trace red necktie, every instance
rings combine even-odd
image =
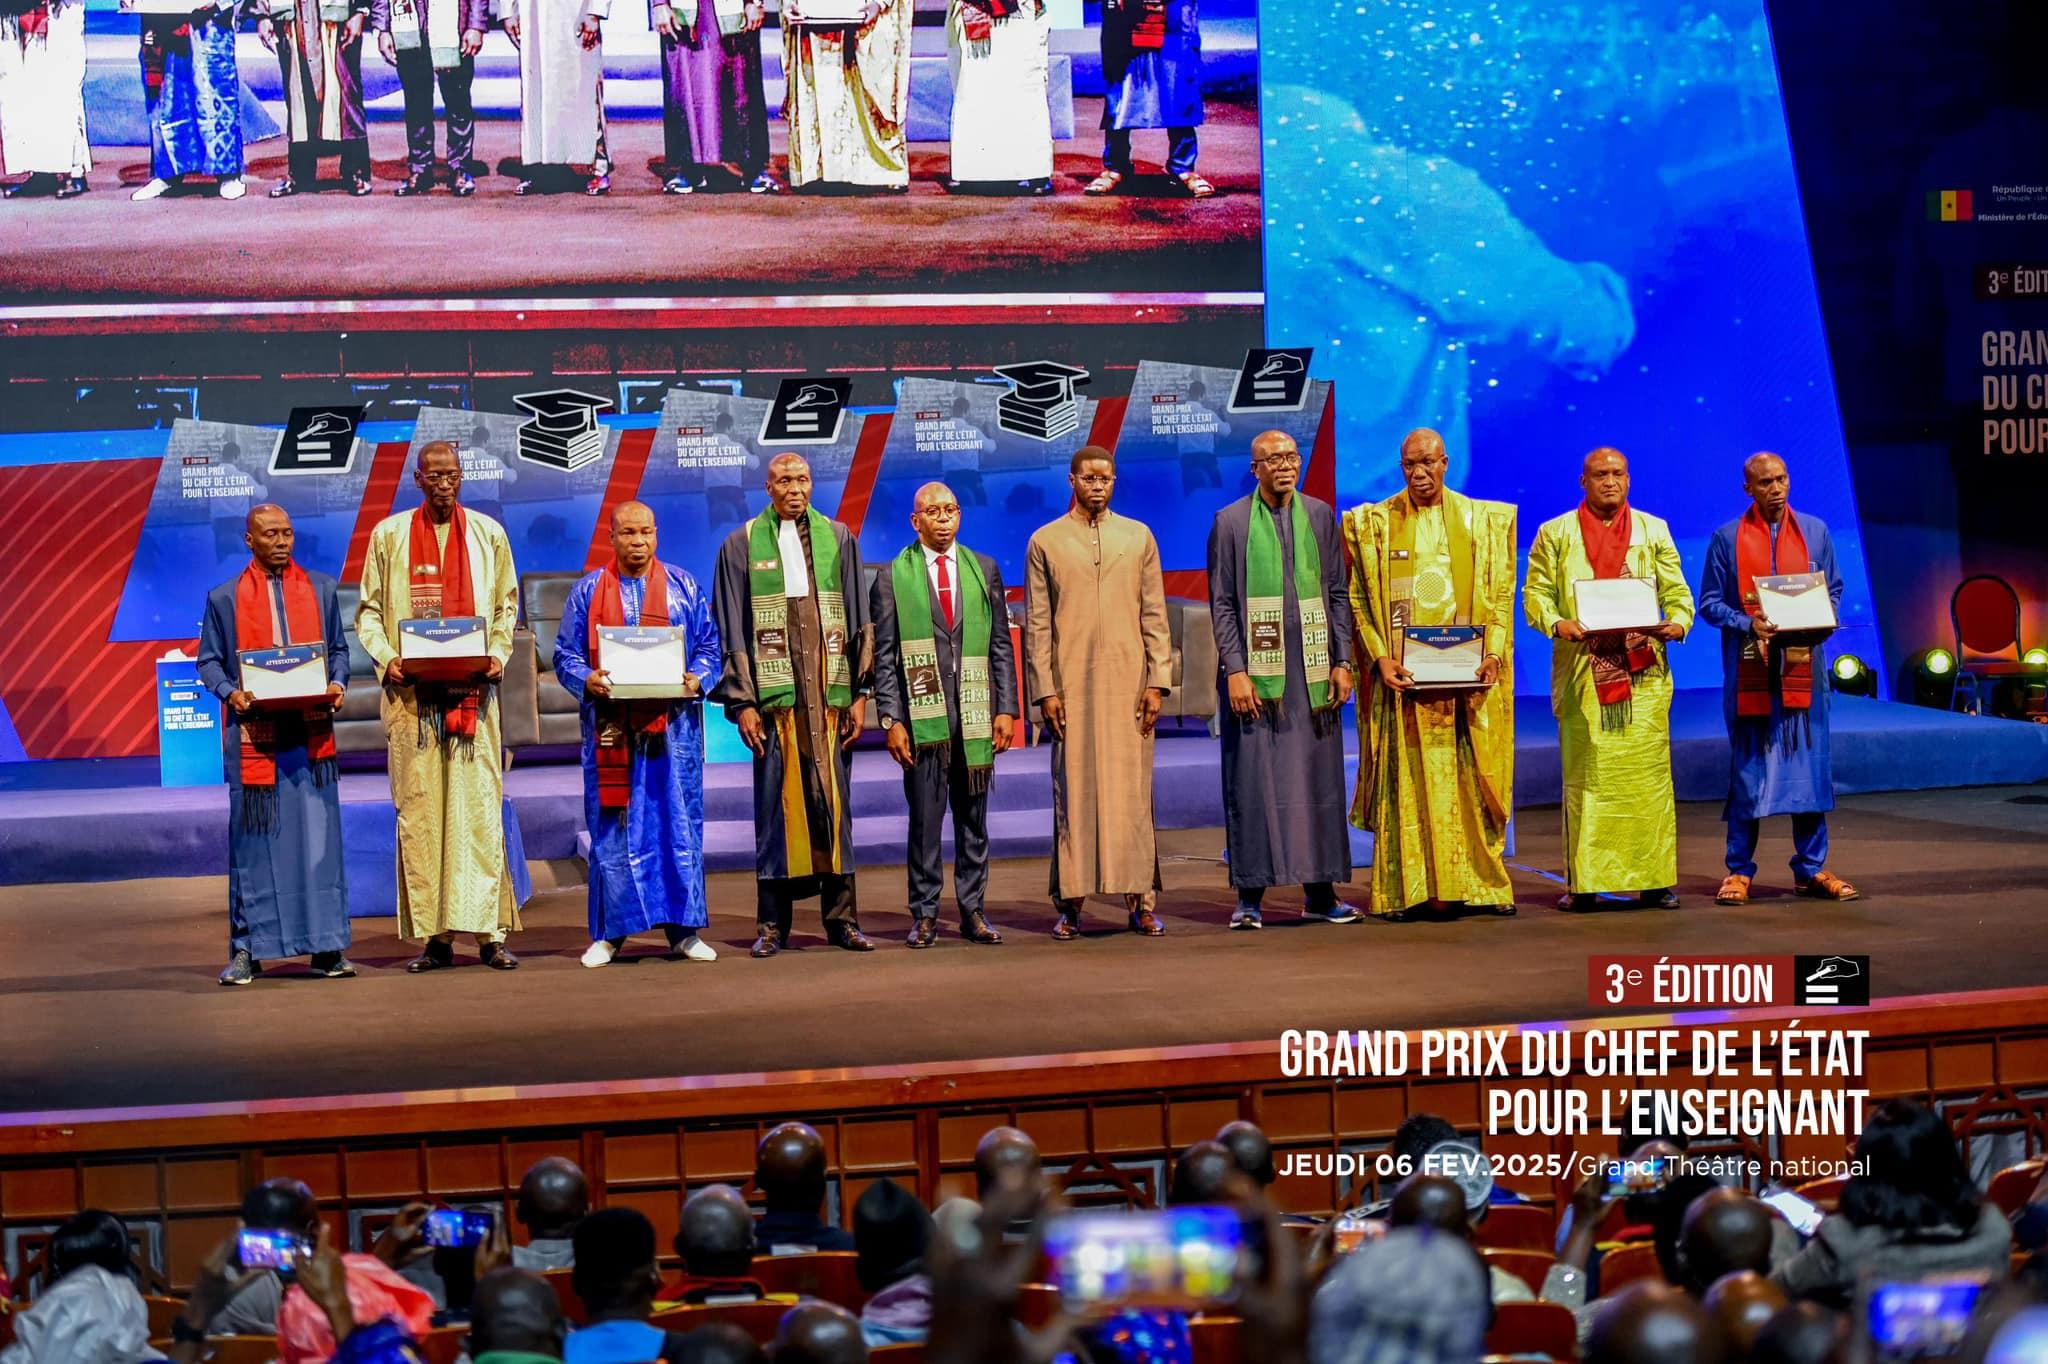
[[[942,554],[936,559],[937,571],[937,582],[942,612],[949,632],[955,628],[955,608],[948,568],[949,555]]]

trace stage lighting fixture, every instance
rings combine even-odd
[[[1948,650],[1937,647],[1929,650],[1922,657],[1920,666],[1922,671],[1931,677],[1944,678],[1951,674],[1955,667],[1955,658]]]
[[[2030,668],[2048,668],[2048,648],[2038,646],[2027,650],[2022,656],[2022,662]]]
[[[1948,649],[1936,646],[1913,656],[1907,669],[1914,704],[1946,710],[1954,704],[1956,693],[1956,658]]]
[[[1830,684],[1833,691],[1842,694],[1856,696],[1871,696],[1875,694],[1875,677],[1859,657],[1851,653],[1844,653],[1834,658],[1830,670]]]

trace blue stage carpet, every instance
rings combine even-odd
[[[154,786],[154,763],[0,763],[0,884],[63,883],[226,873],[226,787],[163,789]],[[1957,715],[1895,703],[1834,697],[1833,745],[1837,791],[1845,793],[2048,782],[2048,727]],[[341,792],[353,914],[391,914],[395,820],[383,774],[345,773]],[[508,801],[526,857],[542,861],[576,857],[583,823],[580,769],[572,764],[516,765],[507,778]],[[1208,828],[1222,823],[1216,743],[1198,729],[1168,730],[1156,750],[1155,815],[1160,828]],[[1045,748],[1003,754],[992,793],[991,836],[995,856],[1045,856],[1050,846],[1050,782]],[[1727,757],[1718,691],[1680,692],[1672,716],[1675,784],[1681,801],[1717,800],[1725,793]],[[860,860],[874,865],[902,861],[906,832],[900,772],[884,753],[870,750],[856,754],[853,778],[856,846]],[[752,862],[751,777],[748,765],[712,766],[706,783],[707,863],[712,870],[743,870]],[[1526,696],[1518,701],[1517,805],[1555,805],[1562,789],[1556,732],[1546,699]]]

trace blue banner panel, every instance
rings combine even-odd
[[[167,787],[214,785],[224,782],[221,702],[200,683],[195,659],[177,658],[156,663],[160,773],[160,784]]]

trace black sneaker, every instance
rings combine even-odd
[[[314,974],[327,978],[351,978],[357,975],[357,968],[339,951],[314,953],[310,960],[310,968]]]
[[[232,956],[227,966],[218,976],[218,983],[224,986],[245,986],[251,984],[261,972],[261,964],[253,959],[247,950],[238,950]]]

